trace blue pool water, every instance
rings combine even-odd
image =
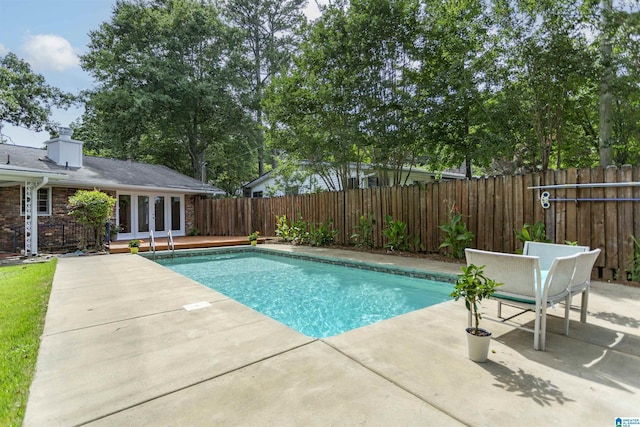
[[[446,283],[394,274],[378,272],[249,251],[244,253],[233,253],[158,260],[159,263],[266,315],[308,336],[319,338],[331,336],[415,310],[449,300],[453,285]]]

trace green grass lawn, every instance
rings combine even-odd
[[[21,426],[27,402],[29,389],[34,372],[52,282],[57,260],[55,259],[49,262],[0,267],[0,426]]]

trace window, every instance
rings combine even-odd
[[[255,198],[262,198],[263,196],[263,192],[261,191],[254,191],[252,197]]]
[[[358,178],[356,177],[351,177],[347,178],[347,189],[356,189],[359,187],[358,182]]]
[[[37,212],[39,216],[47,216],[51,215],[51,188],[40,188],[38,191],[37,200],[32,200],[32,203],[36,203],[37,207]],[[21,187],[21,215],[25,215],[25,191],[24,187]]]

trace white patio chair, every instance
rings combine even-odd
[[[577,258],[577,254],[565,257],[559,257],[554,259],[548,271],[543,277],[540,267],[539,257],[491,252],[472,249],[465,249],[467,265],[484,266],[484,276],[504,284],[498,288],[492,298],[498,300],[498,317],[501,318],[501,303],[533,311],[535,315],[534,326],[534,350],[546,350],[546,322],[547,308],[556,303],[565,301],[569,291],[569,286],[574,273]],[[516,326],[519,328],[531,331],[528,327]]]
[[[580,322],[586,323],[588,302],[589,290],[591,279],[591,275],[593,267],[601,251],[599,248],[594,250],[578,254],[575,271],[569,287],[569,293],[566,297],[565,308],[565,335],[569,335],[569,315],[572,297],[575,295],[582,293],[580,313]]]
[[[540,264],[541,270],[549,270],[552,263],[555,258],[569,256],[577,253],[581,253],[589,251],[589,247],[585,246],[577,246],[562,244],[547,243],[528,241],[524,243],[523,254],[524,255],[536,256],[540,258]]]

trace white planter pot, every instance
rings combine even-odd
[[[483,336],[477,336],[471,333],[475,328],[467,328],[466,330],[468,349],[468,356],[472,361],[479,362],[486,362],[488,355],[491,338],[491,333],[481,328],[479,329],[485,332],[489,335]]]

